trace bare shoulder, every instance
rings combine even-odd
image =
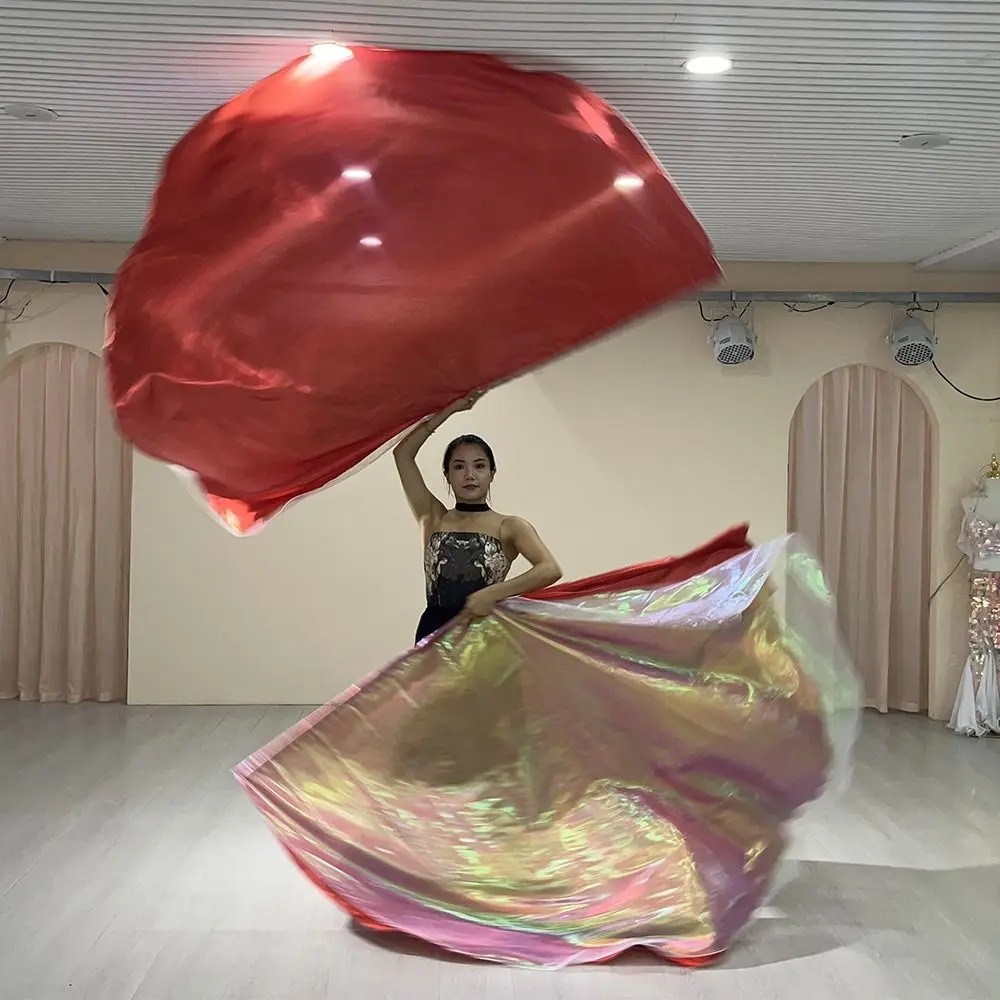
[[[522,517],[500,514],[500,531],[502,539],[513,538],[518,534],[526,530],[535,531],[531,523]]]
[[[536,547],[541,543],[537,531],[531,522],[524,518],[518,516],[504,515],[501,520],[500,529],[500,537],[502,541],[517,548],[520,553],[524,554],[524,547]]]

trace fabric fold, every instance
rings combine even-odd
[[[644,946],[673,961],[690,961],[724,953],[768,893],[793,816],[846,776],[860,705],[860,687],[839,638],[832,598],[817,564],[795,536],[750,548],[742,526],[687,556],[623,570],[508,601],[495,616],[467,628],[449,627],[352,688],[238,766],[236,774],[298,866],[365,926],[407,933],[449,950],[481,959],[547,967],[605,960],[631,947]]]

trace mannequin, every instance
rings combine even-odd
[[[1000,685],[997,680],[1000,667],[1000,462],[994,453],[988,471],[981,481],[979,490],[963,499],[964,517],[958,544],[970,561],[969,651],[949,727],[964,735],[1000,734]]]

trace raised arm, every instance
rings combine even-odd
[[[394,457],[397,470],[406,498],[415,517],[419,523],[435,519],[445,512],[445,507],[428,488],[416,462],[417,454],[429,438],[450,416],[470,409],[482,394],[476,393],[458,401],[436,415],[420,423],[403,438],[394,449]]]

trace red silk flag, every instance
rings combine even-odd
[[[643,142],[604,101],[565,76],[520,71],[493,57],[464,53],[396,51],[320,46],[207,115],[169,153],[144,232],[119,272],[109,316],[106,356],[114,406],[122,434],[143,452],[193,473],[216,514],[238,534],[254,529],[288,502],[340,478],[418,421],[468,393],[515,377],[588,342],[719,276],[708,238]]]

